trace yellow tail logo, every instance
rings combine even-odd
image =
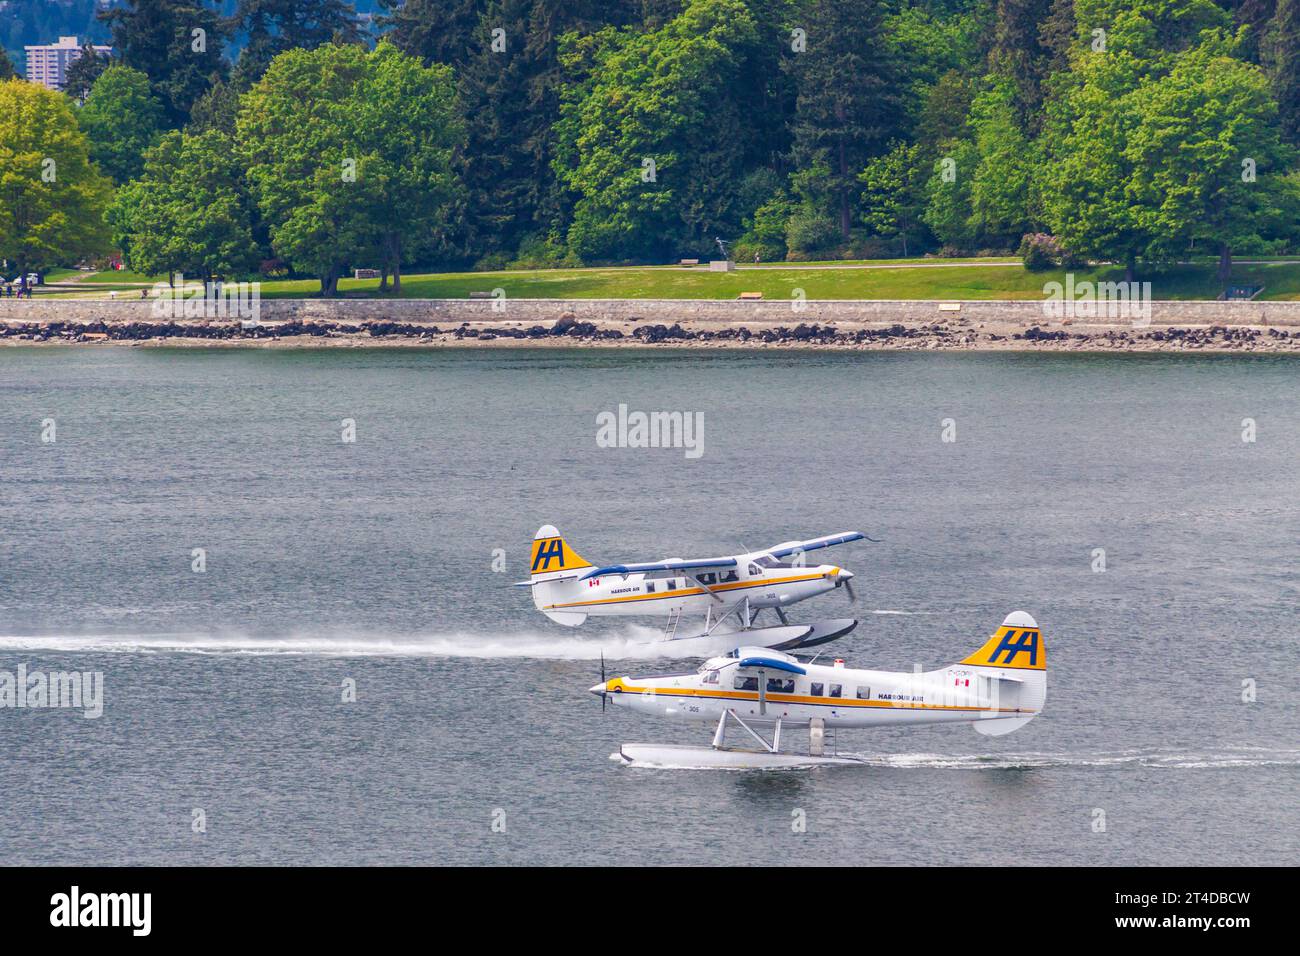
[[[1010,626],[1002,625],[980,649],[960,663],[966,665],[1045,670],[1045,648],[1038,628]]]
[[[569,547],[562,537],[557,534],[549,537],[540,537],[534,540],[533,545],[530,573],[534,575],[559,571],[566,571],[592,567],[591,563],[584,559]]]

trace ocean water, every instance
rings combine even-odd
[[[102,672],[103,716],[62,709],[0,709],[0,864],[228,864],[1288,864],[1300,857],[1300,584],[1300,365],[1289,357],[521,350],[0,349],[0,670]],[[856,573],[858,629],[832,647],[852,665],[910,670],[959,660],[1015,608],[1038,618],[1049,654],[1046,713],[1009,737],[987,738],[964,726],[839,733],[838,748],[866,757],[864,766],[776,772],[628,769],[609,759],[623,741],[707,744],[711,730],[610,709],[588,694],[604,654],[611,674],[662,673],[697,662],[665,660],[657,620],[594,621],[573,630],[546,621],[512,582],[526,577],[529,540],[540,524],[555,523],[583,556],[601,562],[721,553],[852,528],[878,538],[826,552]],[[704,413],[703,451],[597,447],[596,414],[619,407]],[[842,591],[795,608],[796,619],[848,614]]]

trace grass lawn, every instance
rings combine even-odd
[[[81,282],[88,284],[119,285],[135,283],[152,284],[159,281],[166,281],[166,276],[149,276],[129,271],[108,270],[104,271],[86,274]]]
[[[912,268],[899,259],[884,263],[896,268],[834,268],[846,263],[832,263],[830,268],[790,268],[788,264],[775,264],[728,273],[669,266],[417,274],[403,277],[402,298],[466,298],[470,292],[488,292],[501,287],[509,298],[594,298],[735,299],[741,292],[760,291],[767,300],[789,300],[798,288],[809,299],[1040,299],[1047,281],[1064,282],[1064,270],[1030,273],[1013,260],[982,260],[978,265],[959,265],[960,260],[925,260],[926,265]],[[1213,263],[1208,260],[1139,275],[1139,279],[1151,282],[1155,299],[1214,299],[1221,293]],[[1261,299],[1300,299],[1300,261],[1236,265],[1232,284],[1266,286]],[[104,294],[113,288],[128,296],[139,293],[130,283],[152,283],[157,278],[122,272],[104,272],[85,278],[86,291],[71,295]],[[297,298],[317,295],[319,284],[313,279],[263,281],[262,293],[265,298]],[[1074,271],[1075,281],[1122,281],[1124,271],[1116,266]],[[341,280],[340,292],[376,295],[379,280]]]
[[[761,291],[766,299],[788,300],[800,288],[808,299],[1040,299],[1047,281],[1064,281],[1064,270],[1031,273],[1016,265],[932,266],[908,269],[784,269],[777,267],[726,273],[670,268],[634,268],[413,275],[403,279],[402,296],[413,298],[464,298],[471,292],[502,288],[510,298],[672,298],[735,299],[742,291]],[[1175,267],[1139,278],[1152,282],[1152,296],[1158,299],[1215,299],[1221,291],[1211,263]],[[1266,286],[1262,299],[1300,299],[1300,263],[1243,265],[1234,269],[1233,284]],[[319,284],[308,280],[263,283],[265,297],[289,297],[314,294]],[[1075,271],[1075,281],[1122,281],[1123,271],[1117,266]],[[343,281],[339,288],[345,292],[375,292],[378,281]]]

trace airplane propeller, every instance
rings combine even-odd
[[[850,603],[852,604],[856,603],[856,596],[850,580],[854,577],[853,573],[841,568],[835,569],[830,573],[834,576],[836,587],[843,586],[846,592]]]
[[[601,675],[601,682],[603,686],[607,683],[605,662],[602,649],[600,653]],[[603,690],[601,694],[602,708],[602,713],[606,713],[607,695]]]

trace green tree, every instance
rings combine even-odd
[[[476,51],[475,35],[485,5],[484,0],[380,0],[380,4],[387,12],[376,19],[388,40],[403,52],[421,59],[427,64],[440,63],[461,67]]]
[[[534,139],[546,134],[536,127],[531,82],[539,68],[536,49],[529,46],[520,24],[528,24],[532,5],[529,0],[490,0],[474,36],[474,49],[459,73],[459,101],[467,132],[467,145],[460,165],[468,193],[467,248],[475,255],[516,250],[524,237],[537,229],[536,215],[549,180],[547,149]]]
[[[90,141],[92,160],[119,185],[137,177],[143,168],[145,150],[156,143],[160,137],[165,119],[162,105],[151,95],[148,76],[127,66],[113,66],[104,72],[95,83],[85,104],[77,113],[79,123]]]
[[[252,233],[253,203],[247,190],[237,150],[230,135],[211,129],[201,133],[172,131],[147,153],[141,177],[120,189],[106,217],[113,231],[113,238],[133,270],[147,274],[184,274],[206,278],[211,275],[233,276],[253,270],[261,257]]]
[[[739,230],[738,188],[743,178],[743,154],[734,145],[742,140],[745,126],[737,101],[729,96],[758,37],[754,24],[741,0],[691,0],[682,13],[657,30],[642,33],[609,29],[565,45],[565,63],[580,77],[566,90],[556,131],[555,173],[575,198],[567,239],[573,254],[582,259],[665,259],[685,251],[700,253],[713,248],[714,236]]]
[[[1042,216],[1070,255],[1122,262],[1131,281],[1139,258],[1156,248],[1157,236],[1151,232],[1153,219],[1140,208],[1135,191],[1140,159],[1129,148],[1141,117],[1140,101],[1147,85],[1172,69],[1178,58],[1197,44],[1205,31],[1222,36],[1229,23],[1228,15],[1211,0],[1074,0],[1077,32],[1070,73],[1058,76],[1053,97],[1048,101],[1041,139],[1045,154],[1037,187],[1042,202]],[[1104,49],[1093,31],[1104,30]]]
[[[216,129],[234,135],[238,110],[240,93],[233,78],[229,80],[218,80],[197,100],[192,108],[189,129],[195,133],[210,129]]]
[[[923,122],[938,88],[944,86],[948,90],[936,93],[941,99],[956,85],[969,84],[972,72],[985,57],[985,36],[992,30],[982,4],[962,14],[945,15],[930,6],[907,5],[885,18],[884,31],[904,87],[904,99],[910,125],[914,127]],[[969,102],[968,93],[959,114],[963,121]],[[950,127],[932,140],[956,134]]]
[[[1271,81],[1273,94],[1278,104],[1282,134],[1291,145],[1300,145],[1300,0],[1277,0],[1276,10],[1264,33],[1261,44],[1261,58]]]
[[[32,268],[38,271],[102,252],[108,243],[102,214],[110,198],[111,186],[90,160],[88,143],[76,120],[69,99],[62,94],[19,79],[0,81],[0,258],[7,260],[22,275]]]
[[[126,65],[145,73],[149,77],[152,92],[164,106],[169,127],[179,127],[187,121],[193,104],[225,69],[223,56],[224,28],[215,12],[195,0],[126,0],[127,6],[110,9],[100,16],[110,28],[115,55]]]
[[[960,138],[969,138],[971,134],[968,124],[970,109],[974,94],[974,84],[970,78],[957,70],[949,70],[925,91],[923,104],[915,128],[915,140],[926,148],[927,157],[933,158],[940,143],[946,140]]]
[[[926,206],[922,219],[940,241],[947,246],[959,249],[971,249],[977,238],[973,230],[972,186],[979,159],[977,148],[969,140],[955,139],[941,143],[930,175],[926,183]]]
[[[92,43],[88,42],[81,48],[81,55],[68,66],[65,72],[63,92],[71,97],[79,104],[84,103],[96,81],[110,65],[110,58],[98,52]]]
[[[1040,32],[1044,23],[1049,20],[1053,0],[997,0],[994,41],[989,60],[992,71],[1010,82],[1013,87],[1012,101],[1015,107],[1017,124],[1024,128],[1030,127],[1042,101],[1042,86],[1052,54],[1042,43]]]
[[[1182,55],[1170,73],[1147,84],[1134,101],[1140,119],[1126,147],[1135,172],[1131,191],[1142,222],[1152,238],[1148,253],[1154,258],[1173,258],[1200,240],[1219,252],[1218,278],[1225,283],[1230,279],[1232,249],[1261,246],[1265,232],[1296,212],[1291,182],[1284,177],[1296,155],[1281,143],[1276,110],[1266,75],[1257,67],[1232,57],[1233,44],[1211,40]]]
[[[463,146],[463,130],[454,112],[454,89],[450,69],[440,65],[426,67],[384,41],[373,52],[356,45],[326,45],[311,51],[291,50],[276,58],[260,81],[242,97],[236,132],[245,149],[250,181],[277,254],[320,277],[323,295],[334,296],[339,278],[347,264],[366,254],[379,256],[400,289],[400,265],[408,255],[426,251],[445,239],[460,189],[452,169],[452,151]]]
[[[922,147],[899,142],[888,152],[869,161],[859,176],[862,187],[862,221],[873,233],[884,238],[897,238],[901,240],[903,256],[909,255],[909,241],[914,245],[923,239],[926,231],[923,216],[926,204],[926,169],[924,165]]]
[[[737,260],[748,260],[756,256],[765,261],[777,261],[785,258],[787,251],[787,228],[796,210],[788,194],[783,190],[779,190],[755,208],[754,212],[744,221],[744,231],[733,247]]]
[[[362,40],[362,32],[354,5],[344,0],[238,0],[235,11],[225,25],[232,34],[242,32],[247,38],[234,72],[234,81],[238,89],[245,90],[262,75],[272,59],[280,53],[293,48],[312,49],[332,41],[351,43]]]
[[[824,168],[828,175],[818,184],[805,177],[803,192],[804,203],[817,201],[819,195],[828,200],[826,212],[836,217],[842,239],[849,239],[858,187],[857,176],[869,158],[883,151],[898,129],[902,104],[897,66],[882,27],[885,8],[879,0],[811,0],[802,19],[807,25],[807,50],[786,61],[798,89],[792,129],[794,161],[800,169]]]
[[[17,73],[7,53],[1,45],[0,47],[0,82],[16,77]]]
[[[1131,191],[1135,168],[1127,146],[1137,122],[1130,98],[1138,84],[1139,62],[1131,53],[1119,48],[1102,55],[1084,55],[1077,60],[1070,88],[1049,104],[1043,140],[1051,154],[1043,166],[1039,185],[1043,198],[1044,216],[1053,232],[1072,255],[1097,260],[1117,260],[1124,263],[1128,280],[1132,280],[1138,257],[1147,247],[1151,238],[1132,200]]]
[[[971,186],[972,231],[982,240],[992,240],[1004,244],[1017,240],[1032,227],[1037,218],[1034,199],[1035,147],[1023,133],[1019,124],[1017,89],[1008,80],[998,77],[990,88],[976,97],[972,103],[970,124],[974,132],[975,148],[979,157]]]

